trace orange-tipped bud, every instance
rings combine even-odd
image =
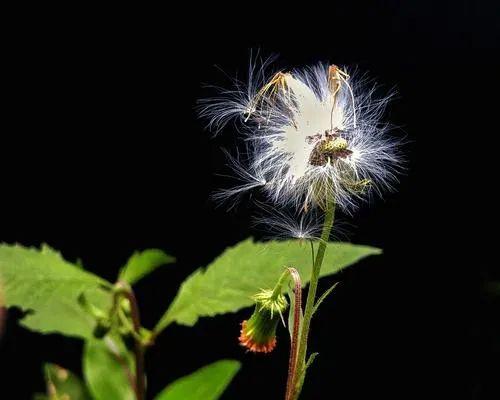
[[[276,347],[276,329],[283,311],[285,311],[288,305],[284,296],[280,294],[276,295],[270,290],[264,290],[257,294],[254,298],[256,302],[255,310],[250,319],[242,322],[239,341],[242,346],[253,352],[269,353]]]

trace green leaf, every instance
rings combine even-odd
[[[40,393],[35,393],[33,396],[33,400],[50,400],[48,396],[46,394]]]
[[[47,387],[47,391],[49,395],[46,399],[57,400],[61,399],[82,400],[92,400],[86,388],[81,379],[71,372],[55,364],[45,364],[44,368]]]
[[[114,338],[107,336],[102,340],[89,340],[85,342],[83,361],[83,368],[85,380],[94,400],[135,400],[135,395],[132,388],[129,376],[133,376],[134,372],[134,365],[131,354],[127,351],[119,338]]]
[[[338,282],[336,282],[320,296],[314,305],[314,307],[312,312],[313,316],[317,311],[319,308],[319,307],[321,304],[336,287],[338,284]]]
[[[319,354],[320,353],[314,352],[309,357],[306,363],[305,367],[306,371],[312,364],[316,358]]]
[[[126,264],[121,270],[118,278],[127,282],[132,285],[157,268],[163,265],[175,262],[175,258],[168,255],[161,250],[157,249],[148,249],[141,252],[135,252],[129,259]]]
[[[181,378],[168,385],[162,392],[155,397],[155,400],[217,400],[222,394],[240,368],[241,364],[237,361],[231,360],[221,360],[202,368],[187,376]]]
[[[109,283],[101,278],[82,269],[64,260],[60,254],[44,244],[41,250],[33,248],[28,248],[18,245],[11,245],[1,244],[0,249],[0,279],[3,283],[6,302],[7,306],[16,306],[30,312],[22,319],[21,324],[30,329],[43,333],[57,333],[84,338],[92,337],[92,331],[95,325],[95,319],[81,308],[77,301],[78,296],[84,291],[95,305],[105,309],[111,305],[111,294],[102,287],[110,287]]]
[[[308,282],[311,270],[311,255],[309,247],[298,241],[273,241],[261,243],[256,243],[250,238],[233,247],[229,248],[205,269],[198,269],[183,283],[176,297],[155,328],[157,333],[174,321],[182,325],[193,326],[200,317],[233,312],[253,304],[252,296],[259,290],[263,288],[272,288],[276,283],[285,266],[293,266],[299,271],[304,285]],[[381,250],[373,247],[343,243],[328,243],[327,249],[321,272],[321,276],[331,275],[369,255],[381,254]]]

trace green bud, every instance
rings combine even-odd
[[[243,321],[239,339],[240,344],[252,352],[262,352],[267,353],[272,351],[276,345],[276,329],[283,312],[287,309],[288,304],[284,295],[280,294],[274,294],[273,290],[262,290],[253,297],[256,303],[254,311],[249,320]]]

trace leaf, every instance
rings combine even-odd
[[[162,392],[155,397],[155,400],[217,400],[222,394],[240,368],[241,364],[237,361],[231,360],[220,360],[202,368],[189,375],[181,378],[168,385]]]
[[[174,321],[182,325],[193,326],[200,317],[233,312],[253,304],[251,297],[261,288],[272,288],[276,283],[285,266],[293,266],[299,271],[304,285],[308,282],[311,270],[311,255],[309,249],[298,241],[273,241],[261,243],[256,243],[250,238],[233,247],[229,248],[205,269],[198,269],[183,283],[174,300],[155,328],[157,333]],[[373,247],[343,243],[329,243],[327,249],[321,272],[321,276],[331,275],[369,255],[381,254],[381,250]]]
[[[44,333],[57,333],[84,338],[92,337],[92,331],[95,325],[94,318],[88,314],[78,305],[77,298],[82,292],[86,292],[95,304],[101,308],[109,307],[111,303],[111,294],[101,288],[111,286],[107,281],[64,260],[60,254],[46,245],[42,246],[41,250],[33,248],[28,248],[18,245],[11,245],[1,244],[0,249],[0,278],[3,282],[6,302],[7,306],[17,306],[29,312],[22,320],[21,324],[29,329]]]
[[[94,400],[135,400],[135,395],[127,373],[130,372],[133,377],[134,367],[131,354],[127,351],[119,338],[113,338],[107,336],[102,340],[95,339],[86,341],[84,349],[83,362],[83,368],[85,380]]]
[[[305,366],[305,370],[307,370],[312,364],[316,358],[319,354],[320,353],[315,352],[311,354],[308,359]]]
[[[314,352],[309,357],[304,367],[300,373],[298,374],[299,388],[301,388],[302,388],[305,378],[307,371],[319,354],[320,353]],[[300,393],[300,389],[299,390]]]
[[[47,393],[50,395],[45,397],[46,399],[57,400],[63,399],[80,400],[92,400],[86,388],[81,379],[71,372],[57,365],[47,363],[44,367],[47,386]]]
[[[166,254],[162,250],[156,249],[148,249],[141,252],[135,252],[129,259],[126,264],[121,270],[118,278],[127,282],[132,285],[162,265],[169,264],[175,262],[175,258]]]
[[[321,295],[314,305],[314,307],[312,312],[313,316],[317,311],[319,307],[321,304],[335,288],[338,284],[338,282],[336,282],[328,289]]]

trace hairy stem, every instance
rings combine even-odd
[[[294,392],[290,398],[294,400],[298,399],[302,387],[306,372],[305,370],[308,338],[315,302],[317,289],[321,268],[334,220],[335,212],[335,201],[332,199],[326,204],[325,215],[321,238],[313,265],[309,286],[300,339],[297,361],[297,366],[294,381]]]
[[[300,276],[298,272],[295,268],[288,268],[287,270],[293,279],[294,281],[294,295],[295,299],[294,304],[294,310],[290,310],[293,314],[293,328],[291,340],[289,360],[287,383],[286,389],[285,400],[291,400],[295,385],[295,379],[297,368],[297,356],[299,335],[301,312],[301,294],[302,288]]]

